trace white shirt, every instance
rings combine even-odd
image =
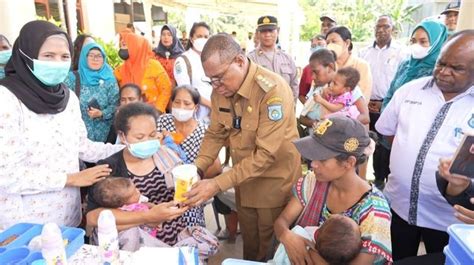
[[[422,89],[433,77],[424,77],[405,84],[396,92],[393,98],[381,115],[375,126],[378,132],[384,135],[395,136],[390,157],[390,173],[384,192],[391,205],[392,209],[403,219],[408,221],[412,176],[419,151],[439,111],[446,102],[441,92],[435,83],[425,89]],[[462,133],[474,133],[474,87],[470,87],[467,91],[451,99],[452,104],[427,153],[420,179],[416,226],[445,231],[449,225],[460,222],[454,216],[454,210],[441,195],[437,188],[435,174],[440,158],[448,158],[453,156],[462,138]]]
[[[182,54],[186,56],[190,62],[192,75],[192,86],[196,88],[199,92],[200,96],[210,101],[212,92],[212,86],[207,83],[202,81],[205,75],[201,61],[200,55],[191,48]],[[175,62],[174,69],[173,69],[176,82],[178,86],[183,85],[191,85],[186,63],[182,57],[178,57]],[[210,118],[210,108],[200,104],[197,115],[197,119],[205,124],[209,124]]]
[[[39,223],[54,222],[61,226],[76,226],[80,224],[81,218],[81,208],[79,187],[65,187],[67,174],[79,172],[79,158],[89,162],[93,162],[108,157],[124,147],[92,142],[87,137],[85,126],[81,118],[78,99],[74,93],[70,93],[70,98],[66,108],[63,112],[56,114],[37,114],[31,111],[6,88],[0,85],[0,97],[3,102],[0,107],[0,231],[18,222],[26,222]]]
[[[359,51],[359,57],[365,60],[369,63],[372,75],[373,82],[372,89],[371,99],[377,100],[381,100],[385,97],[399,65],[409,54],[408,50],[403,46],[392,40],[389,44],[380,49],[375,42],[371,45]]]

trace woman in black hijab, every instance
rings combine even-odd
[[[54,222],[61,226],[77,226],[80,222],[81,213],[79,187],[91,185],[109,174],[110,170],[107,165],[95,167],[79,172],[79,159],[94,162],[107,157],[124,147],[91,142],[87,137],[85,127],[82,120],[77,97],[62,83],[70,70],[72,45],[69,36],[55,25],[45,21],[33,21],[24,25],[13,47],[12,55],[6,66],[6,78],[0,81],[0,97],[2,101],[0,108],[0,200],[2,207],[0,214],[0,230],[16,223],[26,221],[36,223]]]
[[[165,69],[174,87],[176,84],[173,71],[174,65],[176,58],[180,56],[184,51],[183,47],[177,36],[176,28],[168,24],[163,26],[161,30],[160,41],[158,47],[154,51],[157,59]]]

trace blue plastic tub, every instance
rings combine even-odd
[[[445,246],[443,252],[444,253],[446,258],[445,261],[445,265],[462,265],[453,254],[449,248],[449,246]]]
[[[222,263],[222,265],[257,265],[266,264],[268,263],[264,263],[251,261],[237,259],[227,258],[229,259],[225,259]]]
[[[450,235],[449,242],[448,246],[452,256],[456,257],[457,261],[461,264],[474,264],[474,225],[459,224],[455,224],[448,227],[448,234]]]
[[[15,264],[21,265],[25,264],[26,265],[26,258],[30,255],[30,251],[25,247],[19,247],[17,248],[13,248],[8,250],[4,252],[0,255],[0,264],[4,265]]]
[[[0,242],[13,235],[17,235],[16,239],[8,244],[0,248],[0,265],[9,264],[14,264],[27,265],[32,264],[36,261],[39,261],[43,259],[42,255],[40,251],[30,251],[27,247],[30,241],[35,237],[41,235],[43,225],[38,224],[20,223],[9,228],[0,234]],[[67,240],[67,244],[65,248],[66,254],[69,259],[77,250],[79,250],[84,243],[84,239],[85,231],[78,228],[60,227],[63,239]]]

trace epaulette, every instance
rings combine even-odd
[[[265,77],[265,76],[261,74],[257,74],[255,79],[256,81],[262,89],[266,92],[268,92],[276,86],[276,84],[270,80]]]

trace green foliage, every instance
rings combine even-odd
[[[365,41],[373,38],[374,32],[373,28],[377,17],[386,13],[391,16],[397,31],[401,31],[404,23],[412,24],[415,22],[410,16],[422,5],[412,6],[406,6],[407,0],[381,0],[377,1],[365,0],[348,0],[344,1],[326,0],[299,0],[300,4],[304,11],[306,19],[306,23],[302,26],[301,35],[301,40],[310,40],[312,36],[320,32],[320,23],[319,16],[326,14],[331,14],[337,19],[338,25],[342,25],[346,26],[351,30],[354,41]]]
[[[110,66],[114,69],[119,66],[122,62],[122,60],[118,55],[118,48],[116,48],[112,41],[108,42],[107,43],[100,38],[96,37],[95,38],[96,42],[103,47],[107,57],[107,61]]]
[[[49,19],[45,19],[47,18],[43,16],[37,16],[37,20],[47,21],[52,23],[59,27],[61,27],[61,23],[62,25],[61,21],[57,21],[52,17],[48,20]]]

